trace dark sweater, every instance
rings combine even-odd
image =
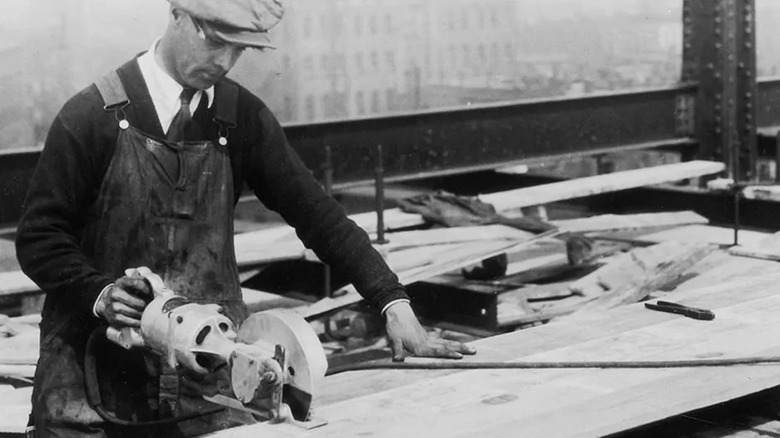
[[[74,307],[85,315],[92,315],[92,307],[100,291],[116,279],[106,273],[98,272],[79,246],[86,215],[94,214],[93,205],[116,146],[118,126],[113,113],[104,112],[102,98],[93,84],[72,98],[63,107],[51,126],[40,160],[34,173],[24,205],[16,242],[17,256],[24,272],[46,293],[69,294]],[[347,218],[342,207],[324,191],[290,146],[278,121],[262,101],[243,87],[239,87],[237,127],[230,130],[228,141],[236,201],[246,183],[264,205],[277,212],[293,227],[304,244],[338,272],[350,280],[369,303],[379,309],[392,300],[406,297],[403,287],[381,257],[372,247],[366,233]],[[165,138],[136,60],[132,60],[118,70],[131,104],[126,107],[127,120],[134,126],[154,137]],[[194,119],[200,123],[207,139],[217,140],[217,125],[211,121],[211,115],[198,112]]]

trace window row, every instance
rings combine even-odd
[[[396,55],[394,51],[386,51],[382,57],[378,51],[374,51],[365,54],[359,52],[351,55],[352,70],[358,72],[374,71],[395,72],[397,67],[396,64]],[[326,72],[332,72],[349,69],[347,57],[343,54],[331,55],[322,54],[315,62],[315,56],[304,56],[303,61],[303,71],[306,73],[312,73],[316,70],[320,70]]]
[[[361,116],[378,114],[400,110],[399,94],[395,89],[359,91],[352,94],[352,102],[348,101],[350,96],[344,93],[332,93],[324,94],[318,97],[314,95],[307,95],[303,100],[300,114],[295,110],[293,99],[288,96],[284,98],[284,108],[282,113],[287,120],[296,120],[300,115],[304,121],[313,121],[323,119],[345,118],[352,116]]]
[[[347,32],[351,31],[351,35],[359,37],[372,35],[389,34],[393,34],[395,30],[394,20],[392,15],[388,13],[381,17],[374,15],[364,16],[360,14],[353,16],[351,26],[343,15],[339,14],[328,13],[321,15],[316,19],[310,15],[304,16],[302,23],[303,39],[312,39],[327,36],[340,36]]]

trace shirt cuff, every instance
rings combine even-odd
[[[384,316],[386,311],[392,306],[396,304],[404,302],[405,303],[410,303],[410,299],[397,299],[390,302],[383,307],[380,313],[384,318]]]
[[[100,318],[96,311],[98,302],[100,301],[103,295],[108,289],[114,285],[114,283],[110,283],[104,287],[98,295],[97,298],[93,304],[92,308],[92,312],[95,317]]]

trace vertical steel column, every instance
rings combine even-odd
[[[757,158],[757,139],[756,102],[758,90],[757,84],[756,24],[755,0],[738,0],[737,18],[737,39],[736,44],[738,48],[736,57],[737,63],[737,126],[738,132],[737,167],[741,176],[747,181],[754,181],[758,179]]]
[[[695,26],[699,21],[694,20],[694,13],[698,10],[691,0],[684,0],[682,12],[683,28],[683,57],[681,77],[681,83],[691,83],[697,81],[698,69],[698,61],[697,56],[702,48],[695,36],[699,34]],[[696,137],[696,97],[686,94],[680,94],[676,99],[675,117],[677,134],[681,136]],[[686,149],[681,158],[683,162],[695,159],[697,154],[691,149]]]
[[[756,152],[755,119],[756,74],[755,47],[755,17],[754,0],[684,0],[683,15],[683,81],[696,81],[699,85],[696,103],[696,137],[700,145],[699,158],[726,162],[729,176],[738,181],[747,181],[755,178]]]

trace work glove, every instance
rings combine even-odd
[[[429,334],[422,326],[408,303],[400,302],[389,307],[385,312],[386,320],[386,327],[393,355],[393,361],[403,361],[407,354],[419,357],[429,357],[459,359],[465,354],[472,355],[477,352],[474,348],[460,342],[448,340]]]
[[[105,320],[112,327],[119,329],[126,327],[135,328],[140,328],[143,310],[153,298],[152,288],[148,280],[137,274],[123,276],[101,293],[95,306],[95,313]]]

